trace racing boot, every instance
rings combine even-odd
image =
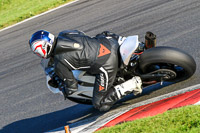
[[[136,76],[131,79],[121,84],[109,89],[107,94],[101,102],[101,107],[99,107],[99,110],[102,111],[107,111],[111,108],[113,104],[125,96],[131,93],[132,91],[134,95],[138,95],[138,94],[142,93],[142,82],[140,77]]]
[[[142,82],[140,77],[136,76],[131,79],[121,84],[114,87],[116,91],[118,98],[119,99],[120,99],[127,95],[128,93],[129,95],[132,91],[134,95],[137,95],[142,93]]]

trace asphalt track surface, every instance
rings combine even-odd
[[[0,32],[0,118],[0,132],[12,133],[19,132],[42,132],[51,130],[82,119],[85,119],[100,113],[94,109],[91,105],[87,105],[77,104],[68,100],[64,101],[63,97],[58,94],[53,94],[45,87],[45,75],[40,66],[40,62],[39,58],[32,54],[28,45],[28,41],[32,33],[40,29],[45,29],[57,35],[61,31],[67,29],[76,29],[84,31],[87,34],[92,36],[102,31],[107,30],[126,36],[131,35],[138,34],[140,38],[140,41],[144,41],[144,36],[146,31],[153,31],[157,36],[157,45],[162,46],[171,46],[183,49],[192,55],[197,63],[197,70],[193,77],[188,80],[168,86],[162,88],[149,94],[140,97],[135,99],[132,97],[120,104],[118,104],[112,109],[116,109],[127,104],[132,104],[140,101],[171,92],[193,85],[198,84],[200,80],[199,72],[200,73],[199,63],[200,59],[199,45],[200,39],[200,0],[194,0],[191,1],[187,0],[129,0],[82,0],[75,3],[34,19],[4,31]]]

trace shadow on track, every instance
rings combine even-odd
[[[174,84],[174,82],[163,82],[162,86],[160,83],[159,83],[149,86],[145,88],[143,88],[143,90],[142,94],[141,94],[137,96],[133,96],[135,95],[131,94],[125,97],[116,103],[116,107],[115,105],[114,108],[118,108],[123,105],[127,105],[127,104],[129,105],[130,103],[126,103],[126,101],[134,99],[136,99],[143,96],[145,97],[145,95],[149,95],[153,92],[157,90],[161,89],[170,85]],[[145,100],[147,100],[146,98]]]
[[[90,117],[94,115],[96,115],[96,113],[101,113],[97,111],[96,112],[92,105],[86,105],[78,104],[71,107],[58,111],[35,117],[21,120],[14,122],[4,127],[0,131],[0,133],[39,133],[49,131],[59,127],[64,126],[71,123],[70,121],[74,121],[84,119],[84,117]]]
[[[17,121],[10,124],[4,127],[0,131],[2,133],[35,133],[46,132],[75,122],[93,117],[94,116],[100,116],[104,114],[106,112],[100,112],[93,108],[93,106],[91,105],[78,104],[71,107],[58,111],[43,115],[31,118],[29,118]],[[159,84],[158,84],[144,88],[143,93],[139,96],[133,96],[133,94],[131,94],[127,96],[118,102],[117,103],[112,109],[115,109],[120,107],[121,106],[126,104],[125,101],[142,96],[146,95],[154,91],[162,88],[169,85],[173,84],[174,83],[164,82],[162,86]]]

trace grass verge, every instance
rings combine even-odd
[[[95,132],[96,133],[200,133],[200,105],[190,105],[192,106],[187,106],[180,108],[171,110],[166,112],[162,114],[157,115],[152,117],[149,117],[137,120],[131,122],[127,122],[117,125],[113,127],[105,128],[99,131]]]
[[[52,9],[56,7],[71,1],[74,1],[72,0],[0,0],[0,29],[11,25],[33,16],[37,15],[50,9]]]

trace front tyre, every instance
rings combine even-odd
[[[196,64],[193,58],[187,53],[179,49],[173,47],[159,46],[160,47],[155,47],[147,50],[140,56],[139,63],[140,70],[141,70],[143,74],[145,74],[153,72],[160,72],[167,73],[168,70],[172,72],[170,73],[169,71],[169,75],[167,80],[166,78],[165,80],[174,82],[181,81],[187,79],[193,75],[196,69]]]

